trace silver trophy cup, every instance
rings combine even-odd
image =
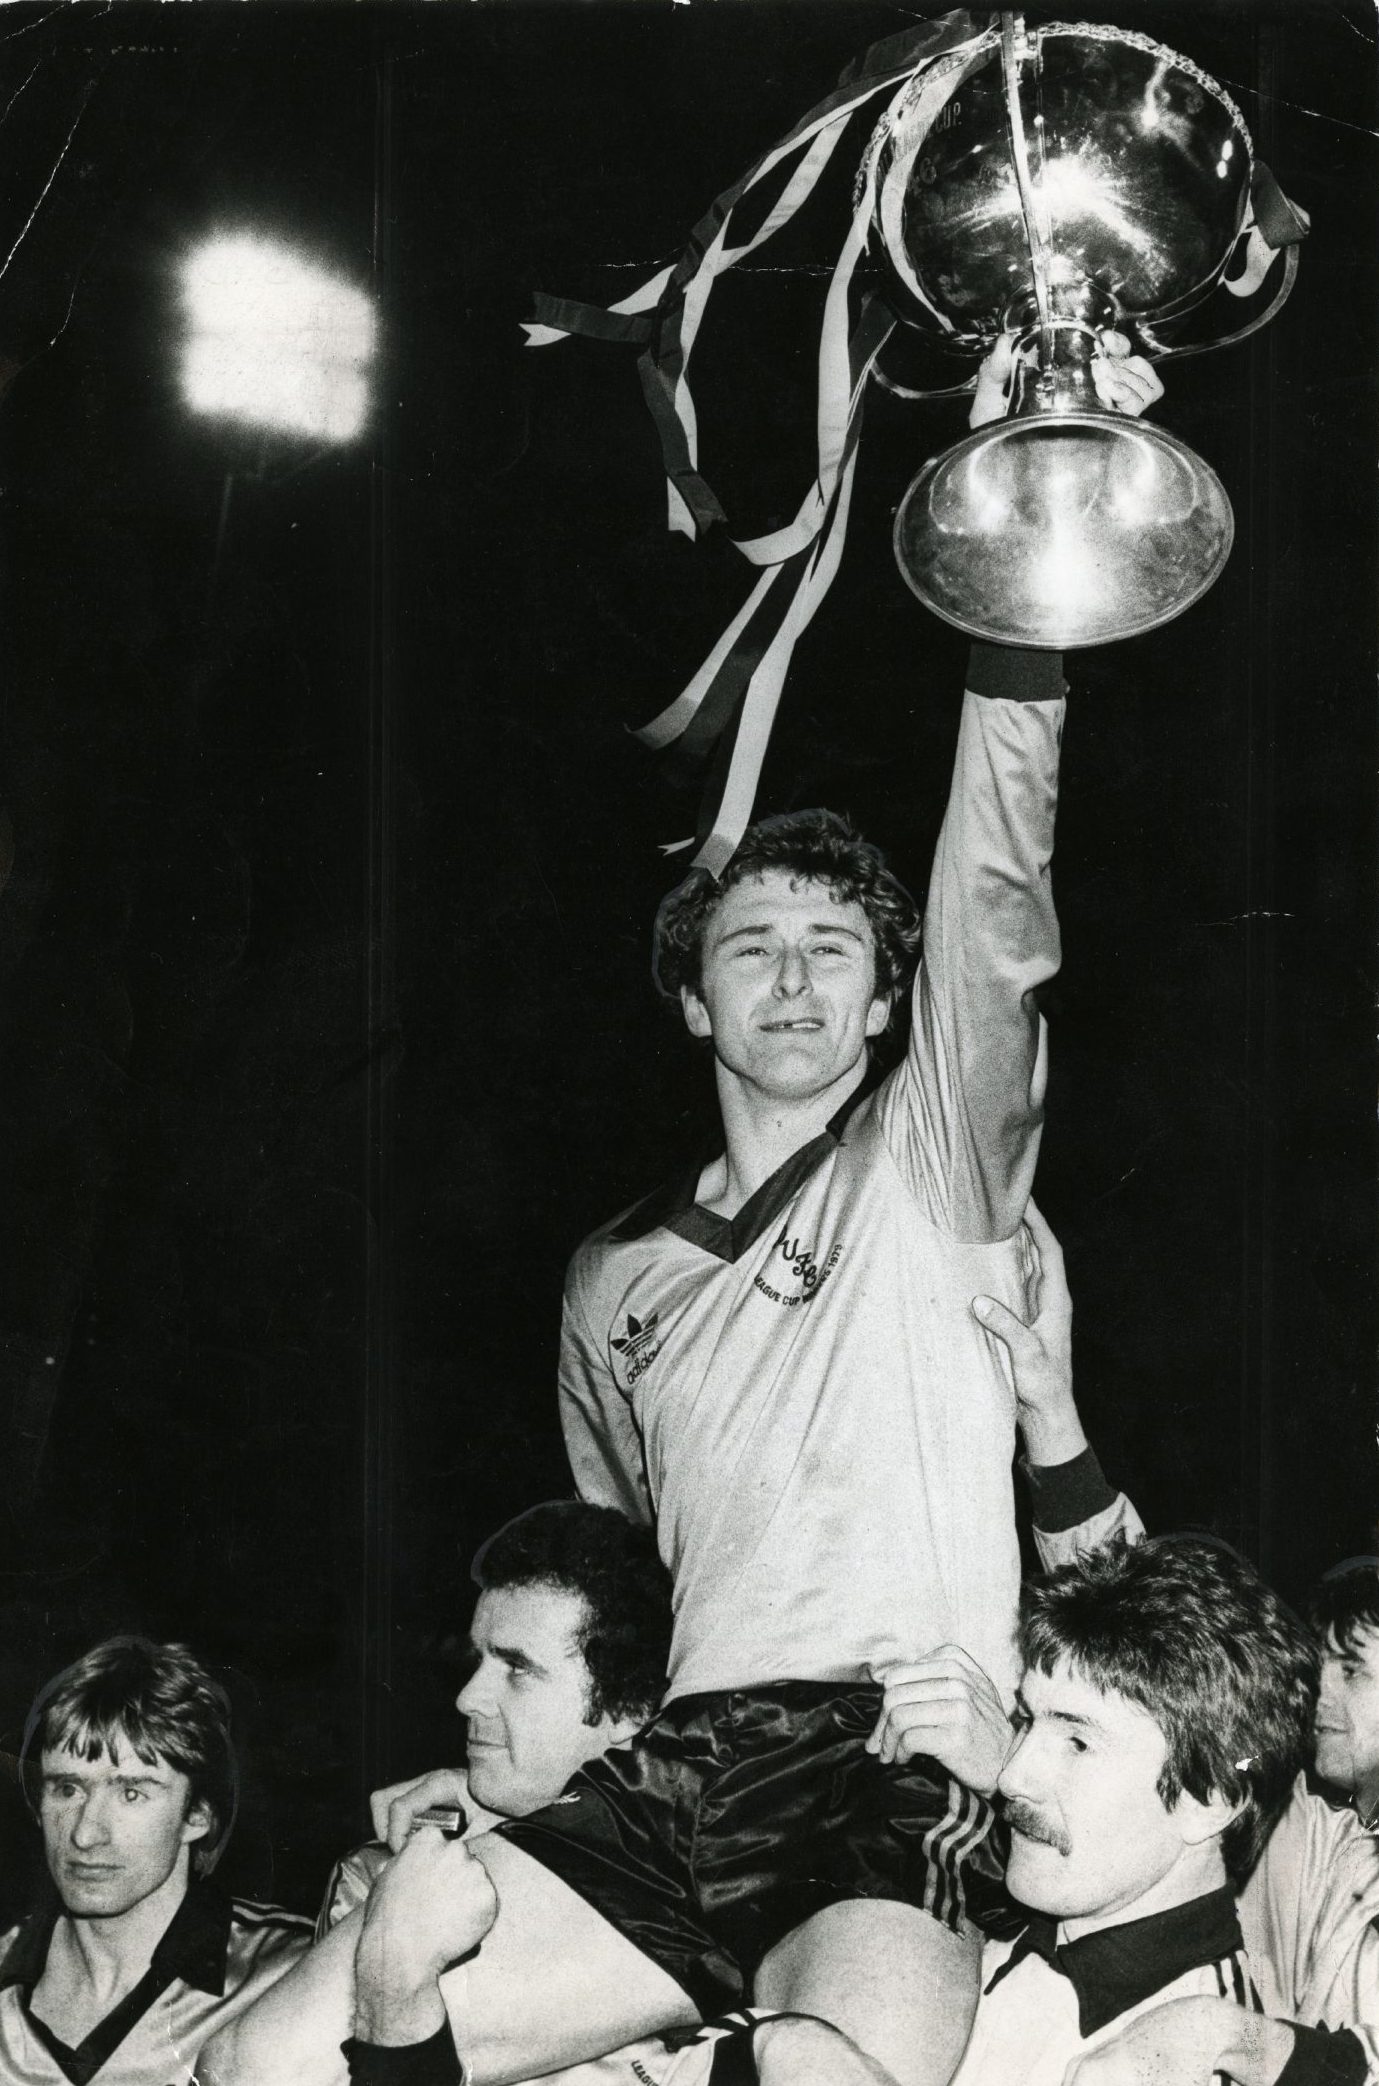
[[[1219,282],[1247,215],[1252,169],[1251,137],[1230,95],[1187,59],[1143,36],[1086,22],[1033,29],[1009,13],[973,45],[938,62],[880,139],[875,223],[912,321],[979,355],[1003,332],[1016,332],[1023,357],[1008,418],[979,429],[922,468],[897,512],[894,541],[903,576],[922,601],[951,624],[992,641],[1058,649],[1100,643],[1147,631],[1179,615],[1214,583],[1234,537],[1231,507],[1217,475],[1185,444],[1162,428],[1103,409],[1091,379],[1099,332],[1113,327],[1150,355],[1167,352],[1162,333],[1204,301]]]

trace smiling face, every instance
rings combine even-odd
[[[1167,1807],[1157,1787],[1167,1754],[1164,1733],[1144,1709],[1119,1693],[1099,1691],[1062,1660],[1052,1674],[1027,1670],[1018,1696],[1017,1739],[999,1780],[1012,1837],[1006,1878],[1013,1896],[1030,1907],[1088,1925],[1144,1915],[1184,1901],[1226,1881],[1217,1838],[1231,1815],[1229,1807],[1200,1803],[1185,1793]]]
[[[205,1808],[191,1803],[188,1777],[158,1757],[149,1765],[124,1744],[91,1761],[65,1747],[44,1749],[39,1810],[48,1868],[66,1910],[73,1917],[110,1918],[127,1913],[173,1879],[179,1890],[186,1885],[190,1844],[206,1835],[212,1824]]]
[[[826,884],[793,880],[785,870],[768,870],[731,886],[711,916],[704,931],[700,990],[681,993],[687,1024],[696,1037],[711,1038],[720,1067],[770,1099],[804,1100],[825,1094],[865,1063],[867,1040],[882,1033],[888,1017],[888,1000],[876,994],[874,937],[863,908],[854,901],[837,899]]]
[[[1362,1815],[1368,1817],[1379,1803],[1379,1630],[1361,1623],[1349,1634],[1349,1644],[1342,1646],[1333,1630],[1328,1629],[1323,1645],[1320,1691],[1315,1722],[1316,1766],[1319,1776],[1352,1794]]]
[[[468,1782],[475,1801],[504,1816],[521,1817],[555,1800],[575,1770],[636,1728],[636,1723],[604,1717],[588,1722],[589,1671],[577,1641],[588,1614],[582,1596],[568,1589],[541,1583],[488,1589],[480,1594],[471,1627],[471,1649],[477,1665],[455,1705],[467,1721]]]

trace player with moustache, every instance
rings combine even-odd
[[[1264,1966],[1245,1943],[1236,1897],[1286,1806],[1309,1748],[1317,1685],[1316,1649],[1307,1632],[1241,1557],[1208,1539],[1171,1538],[1091,1550],[1023,1590],[1019,1638],[1023,1669],[1013,1720],[984,1676],[898,1684],[871,1740],[882,1759],[903,1759],[911,1746],[936,1746],[975,1784],[999,1793],[1008,1839],[1007,1883],[1019,1918],[983,1948],[980,1999],[954,2086],[1208,2086],[1213,2069],[1249,2086],[1359,2086],[1367,2074],[1368,2038],[1267,2015]],[[832,2086],[869,2086],[871,2072],[840,2039],[833,2047]],[[1192,2026],[1206,2009],[1230,2024],[1207,2064]],[[787,2048],[797,2029],[787,2022],[777,2032]]]
[[[1215,2074],[1236,2078],[1242,2086],[1270,2086],[1285,2064],[1290,2081],[1320,2074],[1335,2086],[1379,2077],[1379,1844],[1366,1800],[1379,1772],[1379,1560],[1361,1557],[1328,1572],[1309,1605],[1321,1670],[1312,1739],[1316,1780],[1300,1770],[1285,1805],[1237,1890],[1237,1910],[1253,1979],[1248,1995],[1202,1992],[1140,2011],[1081,2058],[1069,2076],[1083,2086],[1203,2086]],[[989,1679],[971,1661],[952,1656],[894,1667],[886,1674],[883,1712],[869,1742],[887,1761],[928,1752],[977,1787],[994,1789],[1012,1741],[1005,1709]],[[1042,1266],[1041,1296],[1027,1323],[987,1296],[973,1300],[975,1314],[1007,1345],[1020,1395],[1052,1413],[1073,1413],[1071,1302],[1059,1242],[1031,1205]],[[1117,1515],[1054,1538],[1036,1533],[1045,1566],[1139,1532],[1138,1517],[1123,1499]]]

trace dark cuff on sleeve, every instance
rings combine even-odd
[[[1107,1510],[1117,1497],[1105,1478],[1094,1449],[1090,1445],[1075,1457],[1058,1464],[1039,1466],[1026,1461],[1023,1466],[1030,1487],[1033,1522],[1045,1534],[1059,1534]]]
[[[1276,2079],[1275,2086],[1362,2086],[1368,2067],[1363,2044],[1348,2030],[1331,2031],[1325,2028],[1292,2024],[1293,2050]]]
[[[341,2045],[353,2086],[462,2086],[464,2071],[447,2021],[425,2042],[393,2046],[374,2044],[351,2038]]]
[[[981,696],[1025,702],[1058,700],[1065,692],[1061,652],[1016,649],[975,641],[971,646],[966,685],[971,692]]]

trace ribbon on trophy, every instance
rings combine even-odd
[[[716,748],[695,840],[674,844],[667,854],[696,846],[692,865],[721,876],[749,823],[772,725],[795,645],[830,588],[843,551],[867,379],[896,318],[878,296],[863,295],[852,313],[854,280],[875,208],[878,147],[884,122],[867,152],[849,229],[829,283],[819,347],[816,476],[792,523],[762,536],[732,540],[761,577],[685,690],[635,736],[652,751],[675,749],[679,761],[699,759]],[[911,126],[932,123],[963,78],[961,54],[978,48],[982,27],[963,9],[917,30],[903,32],[874,45],[844,73],[837,88],[716,200],[693,230],[681,256],[620,302],[606,308],[539,294],[525,332],[532,347],[575,335],[640,347],[639,376],[662,443],[669,528],[697,539],[726,520],[722,505],[698,469],[698,420],[689,380],[690,360],[714,283],[789,223],[813,191],[854,113],[889,88],[919,101],[906,118]],[[802,156],[755,232],[736,246],[728,243],[734,212],[743,199],[798,152]],[[927,84],[920,78],[943,57],[955,59]]]

